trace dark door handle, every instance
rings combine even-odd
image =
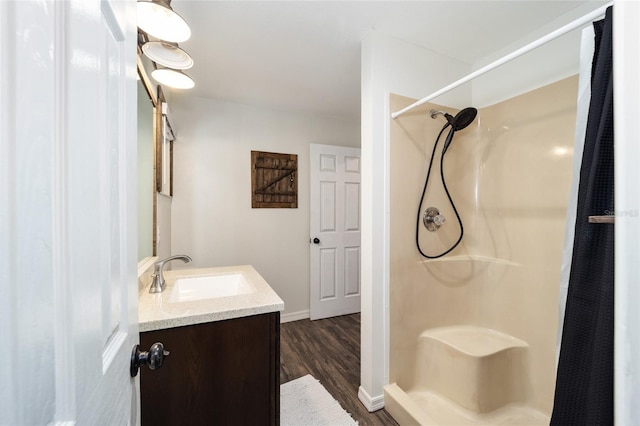
[[[316,237],[317,238],[313,238],[313,243],[315,244],[319,244],[320,242],[320,240]]]
[[[153,370],[160,368],[163,364],[164,358],[170,354],[170,352],[165,350],[163,344],[159,342],[153,344],[148,352],[139,350],[139,345],[134,345],[132,351],[131,357],[130,372],[131,378],[136,376],[141,365],[147,364],[150,369]]]

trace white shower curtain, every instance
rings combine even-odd
[[[590,25],[582,31],[580,51],[580,65],[575,138],[573,156],[573,174],[569,197],[566,221],[565,241],[564,243],[559,296],[559,321],[556,346],[556,366],[558,361],[562,335],[573,249],[577,204],[577,198],[583,152],[591,93],[591,69],[595,46],[594,26]]]

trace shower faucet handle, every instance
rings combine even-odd
[[[442,215],[438,209],[434,207],[430,207],[425,210],[423,217],[423,223],[427,230],[434,232],[438,230],[440,226],[441,226],[446,222],[446,218]]]
[[[436,225],[441,226],[446,222],[446,218],[442,215],[439,214],[434,217],[433,216],[433,221]]]

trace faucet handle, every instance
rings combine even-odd
[[[165,282],[163,272],[164,265],[170,261],[175,260],[181,260],[186,263],[188,263],[192,261],[191,257],[187,255],[174,255],[161,260],[157,261],[154,266],[154,272],[151,276],[152,278],[152,282],[149,291],[151,293],[160,293],[164,290]]]
[[[432,231],[432,232],[437,230],[445,223],[446,219],[440,212],[436,207],[430,207],[425,210],[423,217],[423,223],[427,230]]]

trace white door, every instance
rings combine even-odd
[[[137,312],[136,123],[136,1],[85,0],[0,1],[1,84],[0,149],[0,324],[0,371],[1,393],[0,424],[67,424],[118,425],[138,422],[137,385],[128,372],[131,348],[138,340]]]
[[[310,260],[311,269],[310,286],[310,316],[312,320],[360,312],[360,168],[360,149],[326,145],[310,144]]]

